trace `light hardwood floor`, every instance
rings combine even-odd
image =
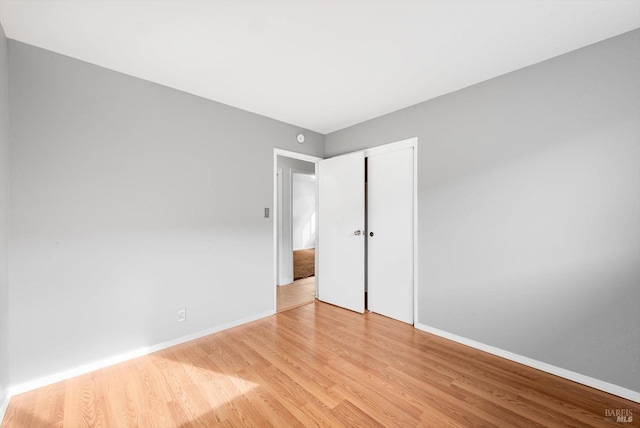
[[[294,281],[293,283],[277,287],[277,312],[286,310],[313,302],[315,299],[315,277],[309,277]]]
[[[121,364],[13,397],[2,427],[135,427],[352,426],[380,427],[403,426],[496,426],[500,427],[541,426],[609,427],[617,424],[605,421],[605,409],[632,409],[635,426],[640,418],[640,409],[637,404],[452,342],[417,330],[408,325],[370,313],[361,315],[316,302]]]

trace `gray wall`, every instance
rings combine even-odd
[[[14,385],[84,364],[274,310],[272,219],[263,219],[263,208],[272,206],[273,147],[320,156],[324,154],[322,135],[111,71],[21,43],[9,41],[11,118],[10,233],[10,383]],[[177,310],[186,308],[187,322],[177,324]],[[295,135],[303,130],[307,138],[305,145],[297,144]]]
[[[325,136],[325,155],[332,156],[415,136],[419,137],[419,323],[640,392],[640,48],[640,31],[636,30],[585,48],[418,105]]]
[[[8,326],[7,322],[8,312],[8,234],[7,230],[8,200],[8,173],[9,126],[8,87],[8,43],[3,29],[0,24],[0,405],[5,401],[8,383],[7,373],[7,358]]]

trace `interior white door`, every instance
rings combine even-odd
[[[364,276],[365,272],[364,259],[365,234],[364,227],[365,202],[364,187],[364,153],[355,153],[319,161],[318,166],[318,295],[319,300],[361,313],[364,313]]]
[[[413,165],[413,147],[400,150],[369,156],[367,166],[367,189],[368,275],[367,279],[368,293],[368,309],[375,312],[413,325],[414,290],[413,285],[413,188],[414,184]]]

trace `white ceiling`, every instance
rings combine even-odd
[[[640,27],[640,0],[488,1],[416,1],[294,1],[84,0],[0,0],[0,20],[8,37],[20,41],[325,134],[491,78]]]

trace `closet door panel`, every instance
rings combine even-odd
[[[319,300],[361,313],[364,313],[364,248],[365,244],[364,217],[365,211],[364,178],[364,153],[355,153],[319,161],[318,180],[318,294]]]
[[[413,167],[413,147],[379,154],[368,157],[367,215],[368,227],[368,308],[372,311],[413,325],[414,292],[413,285],[413,226],[414,202],[413,191],[414,182]]]

